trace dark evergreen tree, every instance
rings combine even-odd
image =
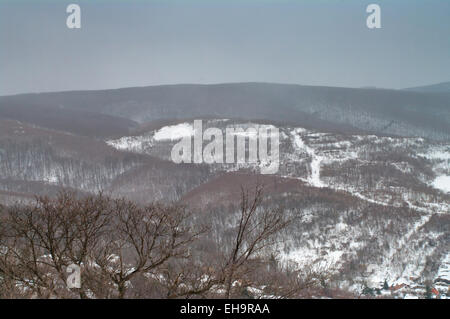
[[[373,296],[375,295],[374,293],[374,289],[367,286],[366,285],[363,289],[362,294],[365,295],[369,296]]]
[[[430,285],[428,284],[426,284],[425,289],[425,293],[424,295],[425,299],[432,299],[432,294],[431,290],[432,290]]]

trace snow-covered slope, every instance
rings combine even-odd
[[[283,238],[284,244],[280,246],[280,257],[283,262],[305,265],[313,263],[317,267],[329,267],[336,270],[337,275],[344,270],[349,274],[348,263],[364,259],[364,266],[354,274],[355,278],[342,280],[341,284],[357,291],[365,285],[376,288],[381,287],[385,280],[392,286],[404,285],[406,291],[398,296],[412,297],[423,293],[425,280],[435,280],[446,271],[445,238],[449,236],[447,228],[436,228],[439,220],[447,222],[450,214],[450,198],[443,188],[448,173],[449,145],[433,143],[422,138],[381,137],[373,135],[342,135],[317,132],[297,127],[277,125],[280,130],[280,169],[276,176],[285,179],[298,179],[313,189],[322,189],[326,192],[341,192],[360,203],[356,207],[350,206],[336,210],[338,217],[325,216],[322,206],[304,207],[299,228],[308,225],[309,231],[291,234]],[[173,144],[183,136],[193,136],[192,126],[187,122],[163,127],[143,135],[107,142],[114,147],[158,156],[166,160]],[[212,164],[212,171],[235,171],[239,169],[249,169],[258,172],[258,165]],[[240,125],[235,121],[224,120],[220,121],[205,121],[205,127],[218,126],[224,130],[228,126]],[[349,212],[358,215],[368,209],[371,213],[356,224],[345,217]],[[377,219],[376,225],[363,219]],[[247,127],[258,123],[240,122]],[[360,258],[369,251],[374,255]],[[376,212],[383,209],[383,213]]]

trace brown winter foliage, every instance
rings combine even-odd
[[[37,197],[33,204],[8,207],[0,207],[0,297],[5,298],[175,298],[222,297],[226,298],[275,296],[280,297],[298,297],[305,296],[307,289],[317,288],[327,280],[326,272],[316,273],[284,268],[279,266],[271,249],[275,243],[275,235],[290,223],[282,208],[261,208],[262,187],[249,190],[242,189],[240,208],[237,212],[235,226],[231,227],[231,244],[225,247],[208,239],[210,235],[209,229],[193,218],[193,213],[181,205],[156,203],[143,206],[124,199],[113,199],[101,194],[82,196],[64,191],[54,198]],[[70,288],[66,285],[68,265],[79,265],[81,272],[81,288]],[[248,292],[262,286],[259,296]]]

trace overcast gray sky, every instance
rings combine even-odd
[[[211,83],[255,81],[353,87],[372,86],[390,88],[401,88],[450,81],[450,0],[389,0],[385,1],[329,0],[276,0],[154,0],[104,0],[0,0],[0,95],[30,92],[112,88],[180,83]],[[366,27],[366,6],[371,3],[380,4],[382,11],[382,29],[371,30]],[[71,3],[79,4],[82,11],[82,29],[75,30],[66,28],[66,6]]]

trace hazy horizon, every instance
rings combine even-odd
[[[67,1],[44,0],[34,1],[26,0],[20,1],[0,0],[0,91],[0,95],[82,90],[93,90],[180,84],[210,84],[256,82],[359,88],[399,89],[450,82],[450,39],[447,34],[450,29],[450,2],[436,0],[428,1],[340,1],[272,1],[268,0],[216,1],[194,0],[187,2],[176,0],[166,1],[156,0],[144,2],[139,0],[115,1],[93,0]],[[366,27],[366,7],[370,2],[381,5],[382,29],[371,30]],[[82,29],[67,29],[66,24],[66,6],[75,2],[81,6]]]
[[[186,85],[199,86],[206,86],[240,84],[254,84],[252,83],[261,84],[286,85],[292,85],[308,87],[308,86],[315,87],[326,87],[347,89],[366,89],[389,90],[404,90],[424,87],[450,83],[450,81],[444,82],[426,84],[413,87],[398,88],[388,88],[371,86],[351,87],[338,86],[326,85],[314,85],[294,83],[268,82],[256,81],[251,81],[247,82],[228,82],[206,83],[168,83],[145,85],[141,85],[118,87],[108,88],[80,89],[67,89],[55,91],[27,92],[21,92],[17,93],[0,95],[0,97],[3,97],[19,95],[35,94],[54,93],[74,92],[93,91],[105,91],[136,88],[156,87],[161,86],[182,86]]]

